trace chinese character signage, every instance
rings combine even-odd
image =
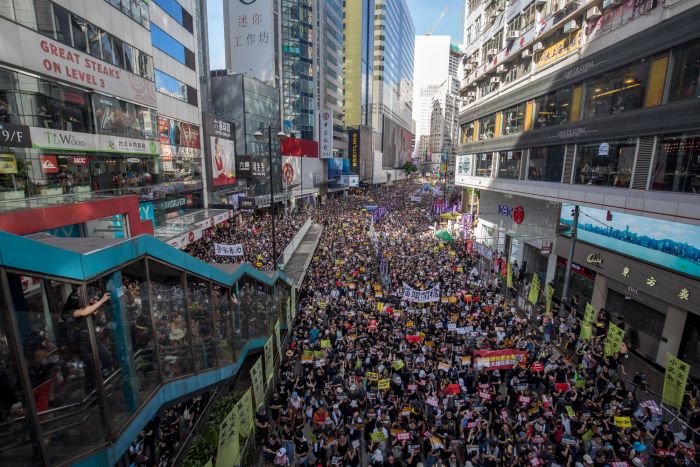
[[[249,178],[251,175],[251,156],[239,156],[235,158],[236,166],[236,172],[240,178]]]
[[[604,343],[604,356],[612,356],[617,354],[620,350],[624,337],[624,330],[611,322],[608,329],[607,337]]]
[[[235,465],[238,460],[240,448],[240,442],[236,428],[236,410],[234,407],[221,423],[219,429],[219,440],[216,465],[218,467]]]
[[[214,250],[215,255],[220,256],[229,256],[233,257],[238,256],[244,256],[243,245],[241,244],[231,244],[231,245],[215,243],[214,246]]]
[[[259,357],[252,367],[251,366],[250,375],[252,383],[255,402],[255,407],[257,408],[264,404],[265,392],[264,378],[263,371],[263,364],[262,357]]]
[[[528,299],[531,303],[536,304],[539,298],[540,286],[540,281],[539,276],[535,273],[532,280],[528,295]]]
[[[226,0],[225,5],[225,21],[226,49],[227,53],[226,62],[227,68],[239,73],[254,77],[264,82],[272,82],[275,76],[274,37],[273,0]]]
[[[670,354],[669,353],[667,363],[664,381],[663,394],[662,399],[663,403],[671,406],[678,410],[681,406],[683,399],[690,366],[686,363]]]
[[[250,163],[250,178],[259,180],[263,180],[268,178],[268,163],[267,159],[263,158],[258,158],[252,157]]]
[[[333,158],[333,114],[331,109],[327,109],[320,112],[320,140],[319,144],[320,148],[320,158]]]
[[[542,51],[536,61],[536,68],[540,69],[555,62],[564,57],[578,50],[582,42],[582,34],[580,29],[572,34],[567,35]]]

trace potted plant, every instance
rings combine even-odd
[[[58,196],[63,194],[63,188],[60,186],[44,186],[40,188],[40,192],[42,196]]]
[[[4,201],[21,199],[25,198],[25,193],[23,189],[15,189],[15,187],[0,187],[0,200],[4,200]]]

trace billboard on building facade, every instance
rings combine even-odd
[[[403,167],[406,162],[410,162],[412,158],[412,152],[413,134],[385,115],[383,121],[382,144],[383,157],[382,158],[382,167],[398,169]]]
[[[692,225],[604,210],[584,206],[580,208],[577,236],[578,240],[659,266],[695,277],[700,279],[700,227]],[[573,222],[572,212],[575,206],[568,204],[562,204],[560,223],[571,226]]]
[[[212,175],[212,184],[216,187],[228,185],[236,183],[236,171],[235,148],[233,133],[233,125],[229,122],[217,119],[213,119],[212,131],[213,135],[210,138],[210,143]]]
[[[334,188],[347,187],[349,183],[350,166],[348,158],[332,158],[327,160],[328,166],[328,188]]]
[[[225,37],[227,69],[253,77],[263,82],[269,83],[274,81],[275,73],[275,56],[274,43],[275,33],[272,0],[226,0],[225,5]]]

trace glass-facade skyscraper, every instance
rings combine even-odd
[[[374,69],[373,57],[374,53],[374,22],[375,0],[359,0],[345,3],[345,122],[347,126],[355,127],[361,125],[371,125],[371,119],[370,110],[371,108],[373,91],[372,80]]]
[[[285,132],[291,132],[303,139],[313,140],[315,121],[315,74],[317,69],[316,62],[317,55],[314,49],[314,7],[318,3],[314,0],[281,0],[282,12],[281,16],[282,26],[282,96],[283,102],[282,109]]]

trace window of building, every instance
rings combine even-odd
[[[503,130],[506,135],[523,132],[524,126],[525,116],[527,104],[523,102],[507,109],[503,112],[504,124]]]
[[[563,145],[551,146],[532,148],[530,152],[528,168],[528,180],[555,182],[561,182],[565,148],[564,144]]]
[[[473,121],[460,125],[460,144],[465,144],[473,141],[474,132],[474,128],[475,122]]]
[[[524,9],[520,16],[520,27],[519,32],[521,36],[524,32],[528,30],[534,26],[537,14],[536,7],[536,2],[532,2],[528,7]]]
[[[156,4],[187,30],[191,33],[193,32],[193,18],[176,0],[154,0],[155,5]]]
[[[87,21],[75,15],[71,15],[71,24],[73,39],[73,47],[83,52],[89,52],[88,46],[87,33]]]
[[[156,90],[162,93],[170,96],[174,98],[193,105],[197,105],[197,90],[194,88],[164,73],[159,70],[155,69],[155,76]]]
[[[577,151],[574,183],[592,185],[621,187],[629,188],[636,149],[636,139],[630,138],[621,140],[601,141],[577,145]]]
[[[522,155],[522,151],[518,150],[516,151],[502,151],[498,153],[499,160],[497,176],[498,178],[513,179],[519,179],[520,175]]]
[[[0,16],[7,18],[13,21],[15,20],[14,10],[13,5],[13,0],[0,0]]]
[[[700,41],[695,41],[673,51],[673,64],[671,72],[671,82],[669,92],[669,101],[673,101],[700,97]]]
[[[479,119],[479,140],[491,139],[495,136],[496,114],[494,113]]]
[[[104,0],[107,2],[142,26],[148,29],[149,23],[149,12],[148,3],[144,0]]]
[[[56,4],[53,4],[53,15],[54,21],[55,39],[70,46],[72,45],[70,21],[70,12],[64,8]]]
[[[491,177],[492,172],[493,158],[493,153],[482,153],[476,155],[475,160],[475,176],[482,177]]]
[[[151,33],[152,45],[189,68],[195,70],[194,53],[187,48],[168,34],[153,24],[151,27]]]
[[[700,134],[675,134],[660,137],[654,161],[652,184],[651,189],[656,190],[692,193],[700,193]]]
[[[591,118],[624,112],[641,108],[643,106],[649,66],[648,60],[642,60],[619,69],[608,72],[592,80],[585,83],[585,111],[584,118]]]
[[[571,95],[571,88],[563,88],[539,97],[535,99],[536,109],[535,128],[543,128],[568,122],[569,118]]]
[[[153,139],[156,133],[156,116],[154,110],[136,105],[132,103],[105,96],[96,93],[93,100],[94,110],[98,133],[119,136],[142,139]]]

